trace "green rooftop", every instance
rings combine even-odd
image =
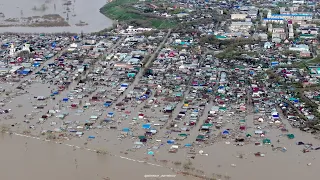
[[[214,36],[218,39],[226,39],[228,37],[226,36],[218,35]]]

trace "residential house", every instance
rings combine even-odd
[[[131,34],[139,33],[147,31],[151,31],[153,29],[151,28],[134,28],[133,26],[129,26],[126,30],[126,33]]]
[[[300,44],[298,45],[297,45],[290,47],[289,48],[290,51],[300,51],[298,52],[306,51],[310,51],[309,46],[305,44]]]
[[[268,35],[265,33],[261,33],[258,35],[262,42],[263,41],[267,41],[268,39]]]
[[[250,9],[247,13],[250,18],[255,19],[257,18],[258,10],[259,9]]]
[[[266,49],[270,49],[272,47],[272,43],[269,42],[265,42],[264,45],[265,50]]]
[[[279,38],[283,40],[284,39],[286,39],[286,35],[285,30],[284,28],[273,28],[272,31],[272,38]]]
[[[286,39],[286,33],[282,32],[283,33],[272,33],[272,38],[278,38],[282,40]]]
[[[301,25],[300,23],[300,28],[314,28],[318,26],[315,24],[306,23],[302,23]]]
[[[311,57],[311,52],[309,51],[301,51],[299,55],[300,55],[300,57],[308,58]]]
[[[277,43],[281,43],[282,40],[278,37],[273,37],[272,40],[272,42]]]
[[[302,39],[316,39],[317,38],[316,35],[312,34],[301,34],[300,37]]]
[[[318,66],[309,66],[308,68],[310,71],[311,76],[314,77],[320,77],[320,67]]]
[[[284,33],[285,31],[285,29],[283,28],[273,28],[272,31],[272,33]]]
[[[306,27],[304,27],[300,29],[301,33],[304,34],[312,34],[317,35],[318,33],[318,28],[312,27],[313,28]]]

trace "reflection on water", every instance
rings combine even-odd
[[[50,14],[58,14],[71,26],[65,27],[0,27],[0,32],[17,32],[38,33],[71,32],[80,33],[81,31],[86,32],[95,32],[111,26],[113,21],[111,20],[100,13],[99,10],[106,2],[106,0],[89,0],[91,1],[83,0],[7,0],[0,2],[0,23],[2,26],[6,26],[9,24],[23,24],[27,20],[36,23],[39,21],[39,17]],[[29,17],[33,17],[32,21]]]

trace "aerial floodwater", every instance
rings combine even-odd
[[[105,156],[82,149],[74,149],[67,146],[60,145],[50,142],[41,141],[13,135],[1,134],[0,137],[1,148],[0,153],[0,158],[7,163],[1,163],[0,170],[0,178],[8,180],[18,179],[49,180],[63,179],[76,180],[85,180],[92,179],[97,180],[126,179],[130,175],[131,179],[137,180],[140,179],[144,179],[146,175],[173,174],[170,169],[162,168],[141,164],[137,166],[135,162],[110,156]],[[181,176],[175,176],[174,180],[187,180],[191,178]]]
[[[201,1],[169,0],[158,1],[140,0],[0,0],[0,180],[205,180],[319,180],[320,160],[320,102],[319,65],[320,61],[319,24],[313,17],[319,19],[309,4],[285,6],[289,0],[273,5],[250,0],[245,3],[228,0],[205,3]],[[103,13],[119,22],[115,28],[109,28],[115,23],[99,12]],[[290,15],[295,8],[300,11]],[[272,14],[276,11],[282,14]]]
[[[77,33],[84,32],[84,33],[95,32],[110,27],[112,24],[112,20],[100,13],[99,10],[102,6],[106,4],[106,0],[94,0],[90,1],[84,0],[12,0],[8,1],[0,1],[0,32],[35,33],[46,33],[69,32]]]

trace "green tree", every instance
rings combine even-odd
[[[219,40],[214,36],[216,35],[210,35],[206,36],[200,38],[200,43],[203,44],[207,43],[212,44],[218,44],[219,42]]]

